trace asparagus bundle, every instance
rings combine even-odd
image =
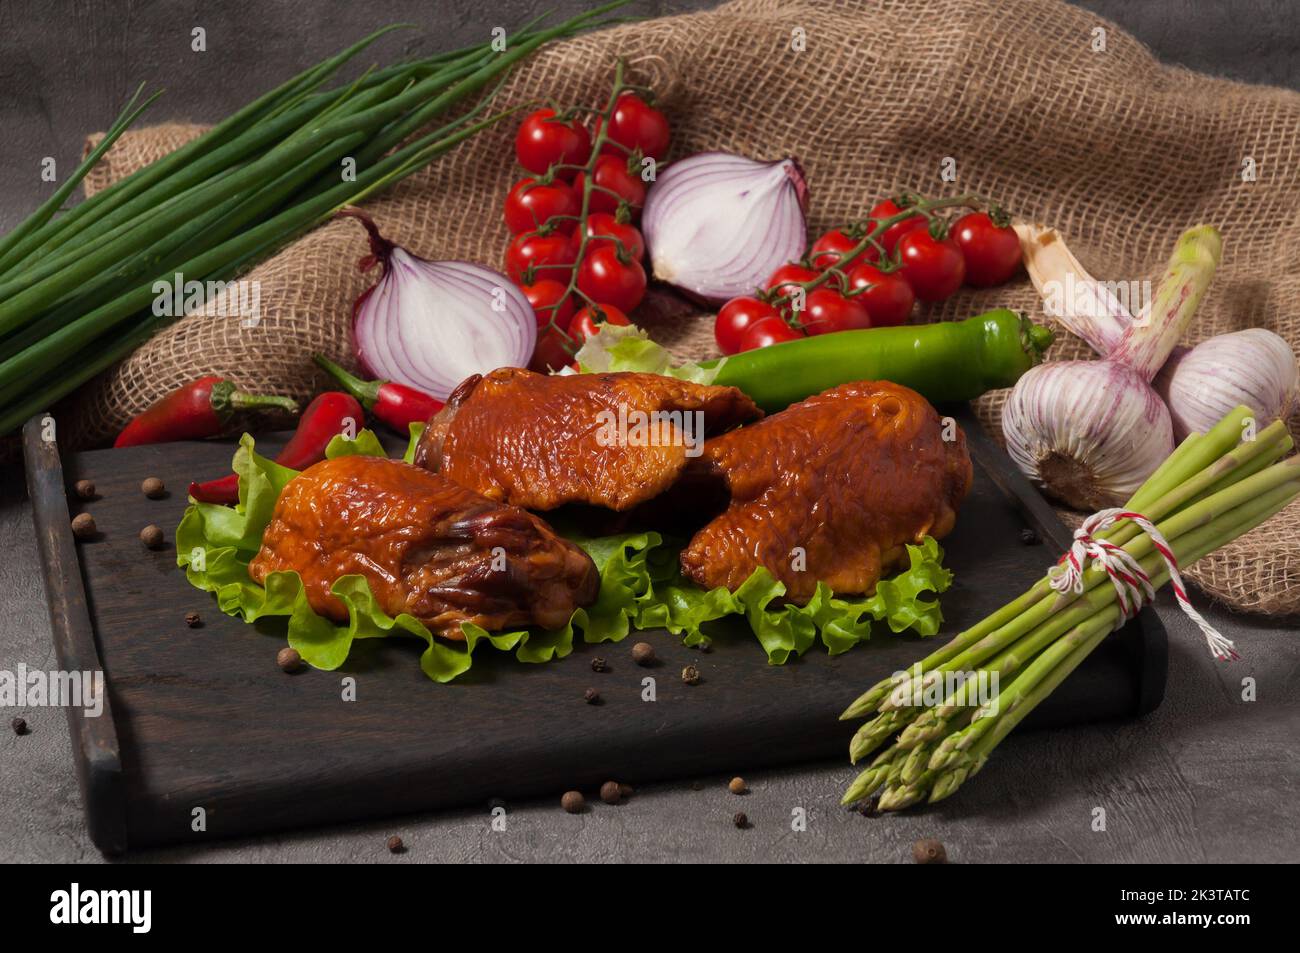
[[[1072,672],[1100,642],[1170,578],[1179,601],[1201,628],[1217,658],[1236,657],[1231,643],[1214,632],[1188,605],[1177,572],[1265,521],[1300,495],[1300,455],[1284,459],[1294,443],[1281,420],[1255,434],[1251,410],[1240,406],[1205,434],[1192,434],[1173,452],[1121,510],[1103,511],[1084,525],[1092,534],[1077,541],[1070,554],[1023,594],[905,671],[878,683],[851,704],[840,719],[868,718],[849,743],[852,763],[885,746],[842,796],[846,805],[880,792],[877,807],[889,811],[946,798],[983,767],[995,746]],[[986,697],[989,684],[996,686],[993,698]]]
[[[481,117],[487,100],[451,120],[450,111],[491,84],[544,43],[611,20],[600,18],[627,0],[616,0],[555,26],[534,30],[531,23],[501,51],[492,42],[368,72],[337,89],[321,89],[333,74],[391,27],[367,38],[260,97],[189,144],[110,186],[62,215],[56,215],[91,167],[152,101],[133,98],[96,149],[46,203],[0,241],[0,436],[127,354],[176,314],[152,314],[155,281],[182,272],[187,281],[226,282],[348,204],[355,203],[417,170],[504,115]]]

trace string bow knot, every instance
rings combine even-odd
[[[1240,658],[1232,641],[1223,636],[1192,607],[1182,580],[1172,548],[1154,524],[1142,514],[1120,508],[1112,508],[1100,511],[1086,518],[1074,534],[1074,543],[1060,561],[1063,570],[1050,580],[1052,588],[1063,593],[1072,591],[1080,596],[1084,590],[1083,572],[1090,560],[1105,570],[1113,585],[1125,620],[1137,614],[1144,605],[1154,599],[1156,589],[1139,561],[1119,546],[1096,536],[1120,520],[1129,519],[1147,534],[1168,568],[1171,588],[1182,610],[1198,627],[1204,635],[1210,651],[1217,660],[1236,660]]]

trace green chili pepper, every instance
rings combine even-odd
[[[819,335],[748,351],[724,359],[714,383],[739,387],[766,411],[776,411],[819,392],[850,381],[884,379],[910,387],[934,403],[970,400],[992,389],[1012,386],[1026,371],[1038,363],[1055,336],[1052,330],[1008,309],[996,309],[962,321],[848,331]]]

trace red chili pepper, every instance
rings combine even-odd
[[[340,382],[344,389],[355,397],[380,420],[403,435],[408,434],[408,425],[413,422],[425,422],[444,406],[444,402],[407,385],[389,381],[364,381],[351,374],[338,365],[318,354],[313,356],[316,363]]]
[[[301,470],[324,459],[326,448],[334,436],[344,433],[354,433],[364,420],[364,409],[358,401],[348,394],[340,392],[326,392],[315,398],[302,414],[297,430],[274,461],[278,464],[296,470]],[[189,495],[199,502],[232,505],[238,502],[238,475],[232,475],[203,483],[192,482],[189,487]]]
[[[117,448],[216,436],[224,430],[237,412],[248,409],[274,407],[293,412],[297,410],[297,403],[286,397],[247,394],[237,389],[233,383],[218,376],[208,376],[197,380],[170,393],[133,418],[118,436],[114,444]]]

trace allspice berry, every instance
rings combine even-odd
[[[71,528],[74,535],[77,539],[85,540],[94,537],[97,531],[96,525],[92,516],[88,513],[81,513],[72,519],[71,524]]]
[[[732,778],[728,784],[728,788],[731,793],[735,795],[742,795],[746,794],[748,790],[747,785],[743,778],[738,776]]]
[[[697,685],[700,681],[701,677],[698,668],[693,665],[688,665],[683,668],[681,675],[682,681],[689,685]]]
[[[630,798],[634,793],[634,789],[632,785],[624,783],[618,785],[620,793],[623,798]]]
[[[387,840],[386,845],[388,850],[394,854],[403,852],[405,848],[402,839],[396,835],[392,835]]]
[[[185,614],[184,619],[186,626],[193,628],[198,627],[201,623],[201,618],[198,612],[194,611],[190,611]]]
[[[947,863],[946,849],[942,843],[936,839],[931,838],[919,840],[913,844],[913,857],[915,862],[919,864],[943,864]]]
[[[733,823],[736,828],[741,829],[746,829],[749,825],[749,821],[747,815],[743,812],[736,812],[733,817]]]
[[[157,549],[161,548],[164,542],[164,535],[162,529],[151,523],[140,531],[140,539],[145,546],[150,549]]]
[[[607,781],[600,788],[600,799],[607,804],[618,804],[622,798],[621,786],[616,781]]]
[[[141,491],[147,498],[154,499],[159,499],[165,495],[165,487],[163,481],[156,477],[148,477],[141,483]]]
[[[585,800],[581,792],[572,790],[567,792],[562,796],[561,805],[564,811],[571,814],[576,814],[582,812],[585,807]]]
[[[631,650],[633,661],[637,664],[643,666],[650,666],[655,662],[656,658],[655,652],[653,647],[650,643],[644,642],[638,642],[633,645]]]
[[[284,672],[292,672],[296,671],[301,667],[302,659],[300,653],[295,649],[291,647],[284,647],[278,653],[276,659],[277,664]]]
[[[74,485],[74,493],[76,497],[82,500],[93,500],[96,496],[96,488],[94,483],[87,479],[80,479]]]

